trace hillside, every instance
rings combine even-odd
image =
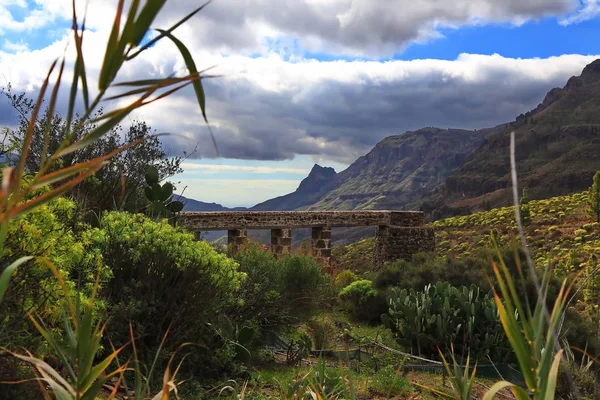
[[[366,155],[361,157],[346,169],[337,175],[335,187],[330,190],[318,201],[305,208],[309,210],[326,209],[394,209],[413,208],[422,196],[444,181],[449,174],[463,163],[467,156],[479,146],[488,134],[496,132],[498,128],[476,131],[453,129],[424,128],[419,130],[389,137],[380,142]]]
[[[542,266],[550,263],[560,267],[558,271],[567,272],[583,270],[590,272],[597,265],[594,255],[600,253],[600,231],[598,223],[593,222],[588,214],[587,192],[530,201],[531,221],[525,229],[537,266]],[[517,233],[513,207],[502,207],[465,216],[453,217],[437,221],[432,224],[435,229],[436,243],[436,256],[442,258],[462,258],[474,255],[482,250],[491,248],[492,230],[499,245],[509,244],[511,239]],[[369,267],[374,244],[373,238],[369,238],[348,246],[334,248],[335,265],[339,269],[363,270]]]
[[[600,81],[600,59],[584,68],[581,76],[571,78],[564,88],[553,88],[536,109],[519,116],[510,128],[487,137],[484,144],[472,154],[464,164],[450,175],[442,187],[424,205],[424,209],[438,216],[467,213],[473,210],[482,209],[485,202],[494,205],[504,205],[510,202],[508,191],[510,178],[509,143],[510,131],[515,130],[517,141],[516,153],[520,185],[529,189],[531,198],[545,198],[579,191],[588,186],[592,176],[600,167]]]

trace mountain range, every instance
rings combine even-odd
[[[593,174],[600,169],[600,59],[585,67],[580,76],[570,78],[564,87],[551,89],[536,109],[520,115],[513,121],[494,127],[478,130],[444,129],[429,127],[385,138],[367,154],[359,158],[345,170],[337,173],[331,168],[315,165],[295,192],[257,204],[250,210],[392,209],[422,209],[434,218],[476,211],[485,208],[509,203],[510,173],[509,142],[510,132],[516,133],[516,154],[520,187],[528,189],[530,198],[542,198],[574,192],[590,186]],[[199,202],[189,200],[185,209],[191,211],[220,211],[228,209],[219,205]]]

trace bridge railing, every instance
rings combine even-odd
[[[410,211],[364,210],[356,211],[244,211],[218,212],[182,212],[178,219],[178,224],[191,231],[200,232],[215,230],[227,230],[230,249],[234,254],[247,240],[247,230],[252,229],[271,229],[271,249],[277,257],[291,252],[292,244],[291,230],[295,228],[312,228],[311,236],[312,254],[328,268],[330,264],[332,239],[331,228],[336,227],[376,226],[376,242],[373,258],[374,268],[381,268],[384,264],[397,259],[411,259],[413,254],[423,251],[433,251],[435,244],[433,230],[426,226],[423,213]]]

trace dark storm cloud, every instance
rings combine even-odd
[[[334,75],[311,81],[307,70],[305,86],[277,91],[265,89],[251,76],[247,78],[213,80],[206,87],[209,117],[216,121],[226,120],[227,124],[213,128],[221,156],[230,158],[270,160],[290,159],[296,154],[319,156],[348,163],[363,154],[384,137],[427,126],[479,129],[514,120],[517,115],[535,108],[551,88],[564,85],[569,77],[580,72],[585,64],[592,61],[593,57],[569,56],[547,60],[518,61],[491,56],[472,56],[452,62],[431,62],[427,64],[413,64],[409,62],[398,62],[385,70],[371,73],[372,78],[354,81],[340,80]],[[171,148],[182,150],[189,147],[193,140],[207,142],[208,136],[205,128],[196,124],[178,123],[171,119],[174,129],[188,133],[189,139],[168,138]],[[194,157],[215,157],[215,152],[211,145],[202,145]],[[353,69],[340,68],[339,75],[362,75]],[[553,66],[552,72],[543,72],[547,66]],[[357,68],[369,71],[368,64]],[[395,69],[407,69],[403,75]],[[463,68],[472,71],[460,73]]]

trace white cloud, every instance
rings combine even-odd
[[[5,40],[3,45],[4,49],[10,52],[24,52],[29,51],[29,47],[27,44],[22,41],[17,42],[13,42],[9,40]]]
[[[564,85],[570,76],[579,74],[585,65],[594,60],[596,56],[566,55],[544,59],[515,59],[494,55],[463,54],[455,60],[367,61],[322,61],[301,59],[290,63],[276,55],[254,58],[242,56],[220,56],[191,45],[190,50],[201,67],[217,64],[215,72],[225,74],[223,78],[206,81],[207,109],[221,156],[228,158],[267,160],[293,159],[297,154],[349,163],[365,153],[383,137],[426,126],[482,128],[513,120],[518,114],[534,109],[552,87]],[[215,157],[216,153],[198,109],[193,92],[189,90],[136,111],[131,117],[144,119],[159,131],[178,134],[166,139],[170,151],[176,156],[200,144],[196,158]],[[41,50],[25,51],[16,54],[0,51],[0,74],[17,89],[33,90],[39,86],[47,73],[46,68],[54,58],[62,54],[68,42],[66,38]],[[124,67],[119,80],[150,78],[184,72],[184,66],[175,48],[166,42],[158,45],[132,64]],[[102,62],[103,32],[89,32],[85,38],[90,87],[96,88],[95,78]],[[10,114],[4,112],[1,119],[6,120]],[[68,70],[64,77],[71,78]]]

